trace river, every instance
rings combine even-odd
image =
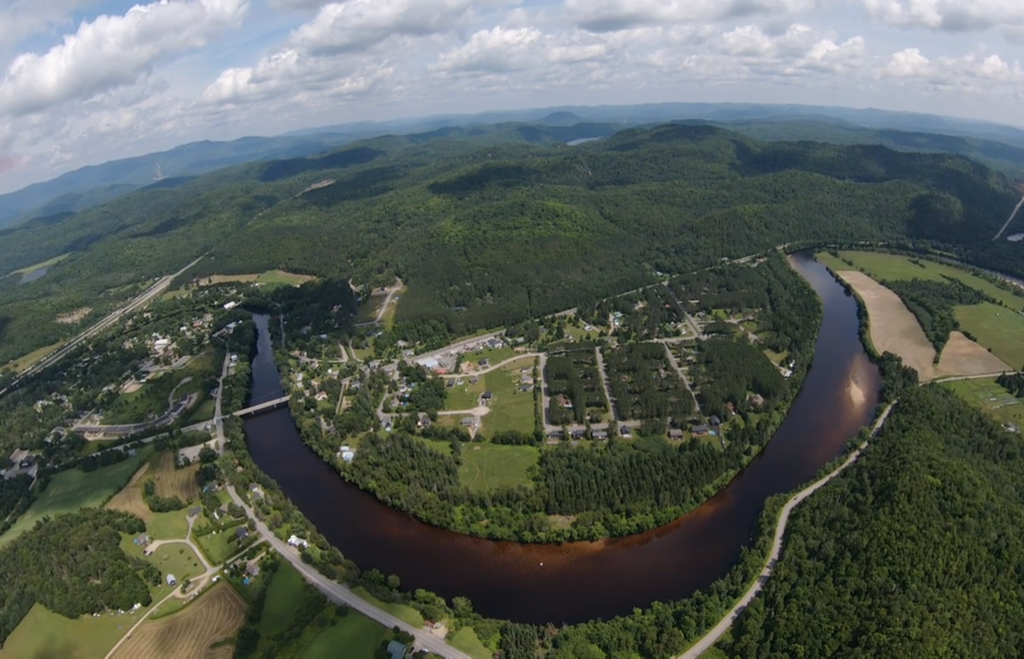
[[[846,441],[871,420],[878,399],[879,377],[859,342],[856,304],[817,261],[803,254],[792,257],[793,266],[807,279],[824,301],[824,314],[812,368],[786,419],[766,448],[724,490],[695,511],[662,528],[627,538],[559,545],[531,545],[478,539],[431,527],[390,508],[348,483],[303,444],[287,408],[246,420],[249,448],[257,464],[273,479],[328,540],[363,569],[375,568],[400,577],[404,589],[425,588],[448,598],[467,596],[482,615],[528,623],[572,623],[630,613],[632,608],[685,597],[721,578],[738,560],[742,546],[748,544],[766,497],[791,490],[810,479],[822,466],[840,453]],[[282,391],[270,344],[267,316],[258,316],[259,340],[253,367],[252,398],[263,398]]]

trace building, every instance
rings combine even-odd
[[[244,526],[241,526],[236,528],[236,537],[239,541],[247,539],[249,536],[249,532],[248,528]]]
[[[287,543],[288,545],[299,548],[303,548],[303,549],[308,547],[308,542],[304,539],[300,538],[294,534],[289,537]]]
[[[484,401],[488,401],[493,399],[493,393],[490,391],[485,391],[481,396],[481,400]]]
[[[479,366],[480,368],[484,368],[488,367],[490,363],[488,358],[483,358],[479,360]]]
[[[391,640],[388,644],[386,648],[387,653],[390,655],[391,659],[404,659],[410,655],[409,650],[405,645],[395,640]]]
[[[623,438],[627,438],[631,437],[632,429],[628,426],[622,426],[619,430],[619,435]]]
[[[607,440],[609,436],[607,431],[601,430],[595,430],[592,434],[593,440]]]
[[[710,425],[715,428],[719,427],[721,425],[721,421],[718,416],[713,415],[710,419]]]
[[[691,427],[691,432],[696,436],[703,436],[709,434],[710,428],[706,425],[702,424],[700,425],[696,425]]]
[[[177,580],[175,576],[172,574],[168,574],[166,577],[166,582],[168,586],[174,586],[177,584]]]
[[[230,301],[222,305],[224,309],[229,311],[237,307],[238,303],[234,301]]]
[[[477,423],[476,417],[464,417],[460,422],[463,427],[475,427]]]
[[[429,370],[434,370],[440,367],[439,361],[435,358],[431,357],[423,358],[416,360],[415,363]]]
[[[189,515],[191,517],[198,517],[201,512],[202,512],[202,508],[200,507],[195,507],[191,509],[190,508]]]
[[[350,450],[348,451],[342,451],[341,456],[342,460],[347,463],[351,463],[354,460],[355,452]]]
[[[245,571],[246,575],[252,578],[258,577],[260,573],[260,565],[254,562],[247,565]]]
[[[748,400],[752,406],[758,407],[762,407],[765,402],[763,397],[759,394],[754,393],[748,399]]]
[[[671,428],[673,429],[669,429],[668,434],[669,438],[673,440],[680,440],[684,439],[684,434],[683,430],[679,429]]]

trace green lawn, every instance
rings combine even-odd
[[[239,546],[235,539],[235,526],[226,530],[197,537],[192,537],[194,541],[204,553],[211,564],[217,565],[222,563],[239,551]]]
[[[503,347],[496,349],[488,348],[464,355],[464,362],[479,363],[480,359],[489,359],[489,366],[492,366],[514,357],[518,354],[512,347]]]
[[[464,627],[454,634],[449,640],[450,645],[470,655],[475,659],[491,659],[494,653],[483,644],[476,634],[472,627]]]
[[[483,380],[486,389],[492,392],[493,398],[488,405],[492,411],[482,418],[482,429],[487,436],[500,431],[516,430],[528,433],[534,431],[534,401],[533,392],[519,392],[520,372],[522,368],[533,368],[534,358],[528,357],[514,362],[502,368],[483,375]]]
[[[45,516],[54,516],[88,507],[101,507],[107,499],[126,485],[143,460],[147,452],[143,451],[136,456],[120,463],[85,473],[78,469],[69,470],[55,475],[47,488],[25,513],[9,530],[0,537],[0,549],[24,531],[31,529],[38,520]]]
[[[962,329],[975,337],[980,344],[1014,368],[1021,368],[1024,363],[1024,318],[1021,314],[993,304],[987,304],[957,307],[954,313]]]
[[[263,289],[268,290],[288,286],[296,287],[314,278],[310,276],[295,274],[279,270],[273,270],[262,273],[256,278],[256,282]]]
[[[387,603],[377,599],[361,587],[354,588],[352,592],[362,599],[387,612],[417,629],[422,627],[424,623],[422,615],[415,609],[405,604]]]
[[[539,450],[532,446],[504,446],[487,443],[474,443],[463,446],[462,458],[463,462],[459,469],[460,481],[473,490],[482,491],[518,485],[529,485],[531,482],[527,474],[529,468],[537,464],[539,459]]]
[[[304,580],[290,563],[283,561],[267,587],[266,599],[260,622],[261,632],[271,635],[276,635],[286,630],[290,625],[294,617],[294,604],[298,601]]]
[[[146,557],[149,562],[158,567],[164,577],[169,574],[173,574],[180,585],[186,578],[195,577],[204,573],[205,569],[193,550],[187,545],[183,543],[169,543],[158,547],[152,555]]]
[[[150,537],[155,540],[168,539],[184,539],[188,531],[187,516],[187,509],[185,510],[174,511],[163,513],[155,513],[147,524],[147,532]]]
[[[343,649],[345,659],[373,659],[378,648],[388,632],[383,626],[355,611],[350,611],[347,615],[317,635],[310,646],[302,655],[302,659],[336,659],[341,656],[338,651]]]
[[[3,648],[0,652],[0,659],[94,659],[104,656],[135,622],[139,613],[133,615],[104,615],[99,618],[88,616],[72,620],[49,611],[41,605],[36,604],[5,641]]]
[[[1024,401],[1013,396],[993,380],[979,379],[977,380],[967,380],[945,383],[944,386],[952,390],[968,402],[985,410],[996,420],[1002,423],[1011,423],[1024,428]]]
[[[480,376],[479,381],[475,384],[470,384],[470,376],[462,376],[463,383],[448,389],[447,404],[446,410],[469,410],[479,406],[479,397],[486,389],[485,376]]]
[[[911,263],[909,257],[881,253],[857,251],[841,251],[839,256],[853,262],[858,269],[878,280],[900,280],[919,279],[937,281],[944,281],[943,276],[953,277],[972,287],[1017,310],[1024,308],[1024,296],[1017,295],[973,274],[955,267],[922,259],[917,259],[924,267]],[[835,270],[850,269],[849,265],[832,257],[826,253],[816,255],[824,263]]]

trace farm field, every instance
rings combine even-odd
[[[335,659],[339,657],[339,648],[345,648],[345,658],[358,659],[373,659],[375,652],[385,638],[388,632],[383,626],[355,611],[350,611],[347,615],[317,635],[310,646],[302,655],[302,659]]]
[[[0,537],[0,549],[20,534],[32,528],[37,520],[45,516],[54,516],[88,507],[100,507],[113,494],[129,481],[143,460],[144,452],[123,462],[86,473],[78,469],[69,470],[55,475],[49,485],[21,518],[16,521],[9,530]]]
[[[208,591],[181,612],[159,619],[143,623],[113,656],[117,659],[147,659],[153,657],[164,659],[191,659],[205,656],[208,649],[215,643],[232,637],[243,624],[247,605],[238,593],[227,584],[219,584]]]
[[[950,382],[942,384],[970,403],[988,412],[995,420],[1005,424],[1013,424],[1024,428],[1024,400],[1019,399],[1008,392],[994,380],[981,379]]]
[[[474,491],[488,491],[503,487],[532,484],[527,474],[529,468],[537,464],[539,459],[539,450],[532,446],[505,446],[486,443],[471,443],[463,446],[462,464],[459,468],[460,481]]]
[[[493,398],[488,405],[492,412],[483,417],[482,426],[485,434],[491,435],[497,432],[513,430],[528,433],[534,430],[534,396],[532,392],[519,392],[521,378],[520,369],[527,368],[532,370],[535,358],[529,357],[514,362],[504,367],[485,374],[482,378],[486,391],[491,391]]]
[[[979,305],[959,307],[955,310],[956,318],[962,329],[972,334],[984,346],[1014,369],[1018,369],[1024,366],[1024,318],[1021,314],[993,304],[986,303]]]
[[[956,267],[919,258],[920,266],[912,262],[909,257],[891,254],[857,251],[841,251],[839,260],[826,253],[815,255],[824,263],[834,270],[849,270],[850,266],[840,259],[846,259],[853,262],[855,267],[877,280],[903,280],[918,279],[944,282],[944,276],[957,279],[969,286],[985,293],[1015,310],[1024,309],[1024,296],[1015,295],[1012,291],[1005,290],[991,282]]]
[[[148,531],[153,539],[182,538],[187,531],[186,510],[154,514],[145,502],[143,496],[143,486],[146,481],[152,479],[156,487],[157,495],[164,497],[177,497],[187,503],[200,497],[196,476],[198,466],[192,466],[182,469],[176,469],[173,455],[167,452],[152,455],[132,478],[127,485],[110,500],[106,507],[135,514],[146,521]]]
[[[870,319],[870,336],[873,346],[879,353],[890,352],[901,357],[907,366],[915,369],[923,382],[933,378],[935,350],[914,316],[896,294],[862,272],[847,270],[840,270],[836,273],[855,290],[866,306]]]
[[[142,484],[149,473],[152,459],[142,464],[125,487],[111,498],[104,507],[109,509],[122,511],[134,514],[147,522],[147,528],[153,514],[143,499]]]
[[[7,638],[0,653],[0,659],[94,659],[104,656],[138,619],[133,616],[114,616],[106,615],[99,618],[88,616],[72,620],[50,611],[37,603]]]
[[[170,453],[162,453],[155,468],[148,477],[154,480],[157,495],[164,497],[177,497],[186,503],[199,498],[200,493],[196,476],[199,465],[193,465],[180,469],[175,468],[175,457]]]
[[[955,331],[950,334],[949,339],[941,354],[939,363],[936,369],[936,378],[951,375],[979,375],[995,373],[1013,370],[1008,364],[979,344],[969,339],[961,331]],[[966,310],[970,307],[961,307]]]
[[[298,286],[315,278],[307,275],[295,274],[280,270],[272,270],[257,274],[227,275],[214,275],[201,281],[201,285],[213,285],[227,283],[254,283],[262,287],[270,289],[286,286]]]

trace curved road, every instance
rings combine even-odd
[[[840,465],[830,473],[792,496],[782,508],[776,525],[771,552],[759,576],[732,608],[720,621],[678,659],[697,659],[714,645],[728,630],[739,616],[760,592],[770,576],[781,553],[784,535],[790,514],[794,508],[853,464],[868,445],[866,441]],[[873,429],[873,436],[877,434],[887,419],[895,403],[891,403],[884,411],[877,421]]]

